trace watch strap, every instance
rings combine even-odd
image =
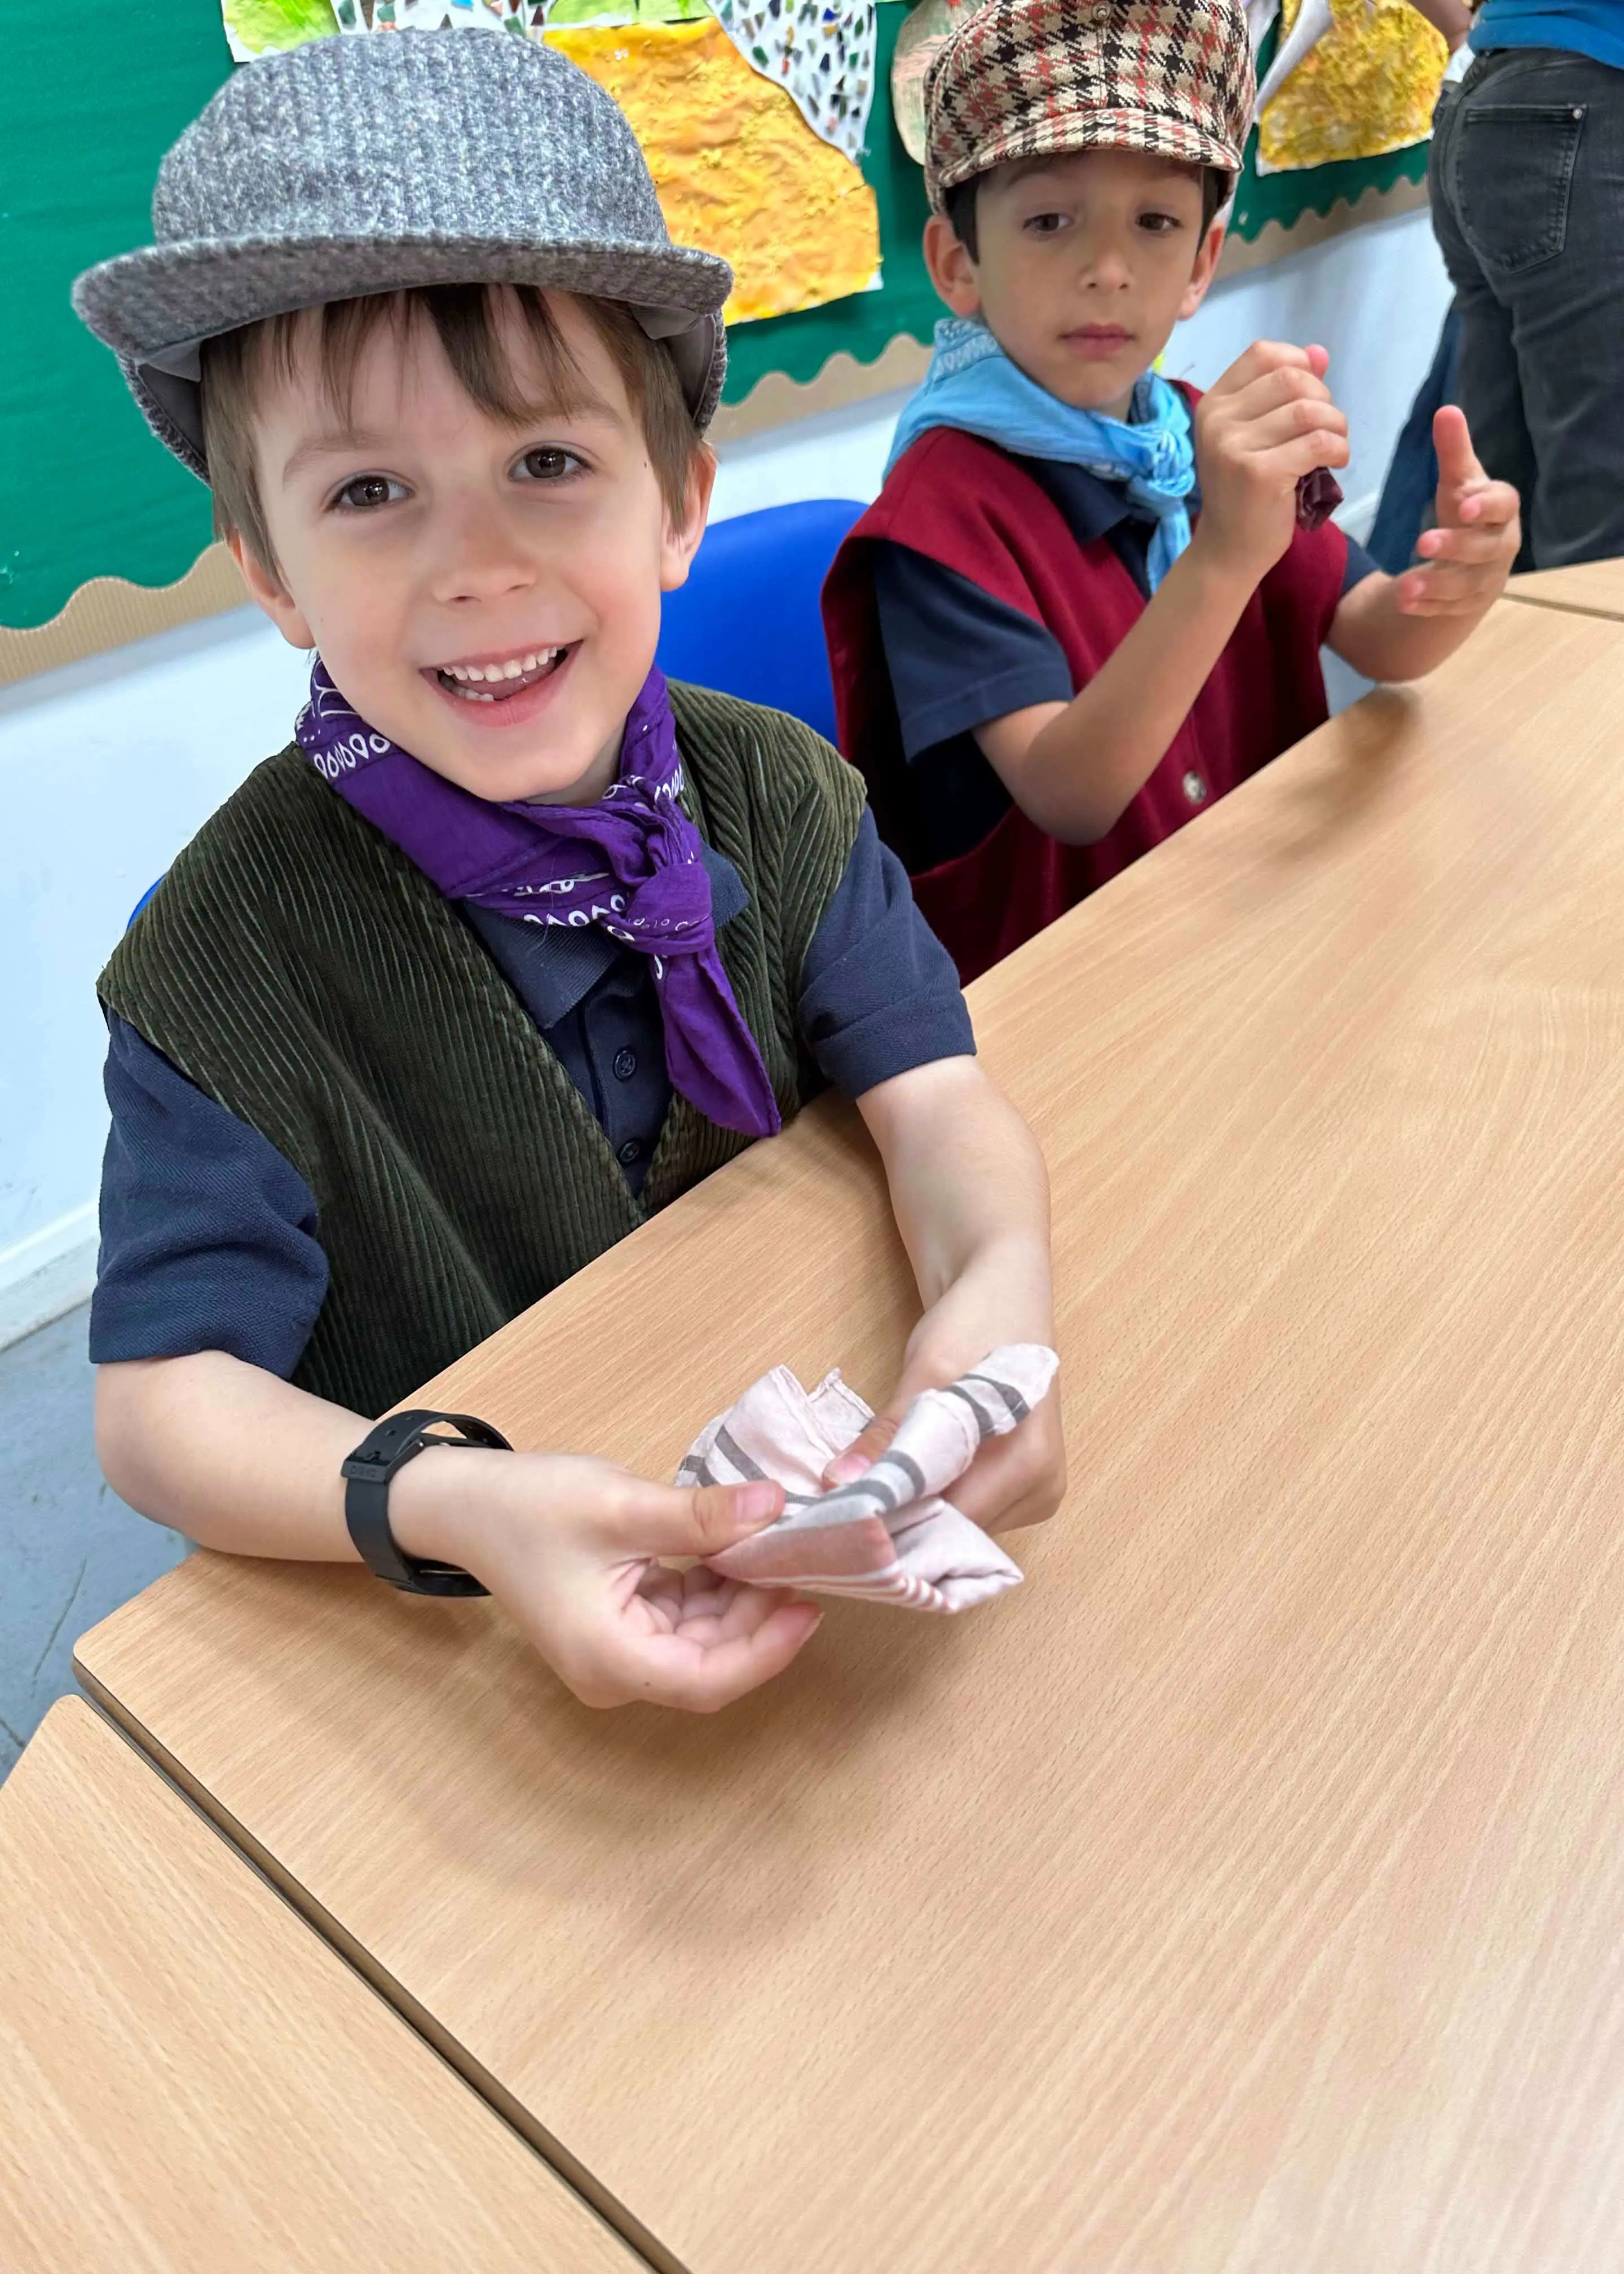
[[[345,1516],[350,1536],[363,1561],[376,1576],[402,1592],[450,1597],[484,1596],[489,1591],[472,1575],[458,1567],[409,1555],[396,1544],[388,1518],[389,1486],[400,1469],[422,1451],[436,1446],[511,1449],[508,1441],[492,1426],[473,1416],[420,1409],[393,1414],[379,1423],[341,1466],[345,1483]]]

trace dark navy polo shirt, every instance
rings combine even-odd
[[[112,1118],[101,1192],[102,1249],[90,1327],[90,1356],[98,1364],[220,1350],[286,1378],[297,1367],[327,1290],[315,1198],[300,1173],[259,1132],[205,1096],[125,1021],[112,1017],[105,1081]],[[864,812],[848,864],[804,958],[797,1020],[804,1052],[827,1081],[852,1097],[915,1066],[974,1050],[974,1035],[951,960],[916,909],[906,873]],[[632,1189],[640,1191],[671,1100],[662,1020],[649,960],[594,928],[536,927],[462,903],[458,905],[574,1081],[607,1136]],[[748,905],[745,885],[733,866],[708,846],[703,848],[718,931]]]
[[[929,780],[930,795],[922,802],[926,867],[952,860],[981,843],[1010,808],[1011,795],[974,740],[974,729],[1023,708],[1071,700],[1076,692],[1063,649],[1046,626],[985,591],[969,578],[901,544],[882,539],[873,547],[873,585],[904,755]],[[1081,546],[1107,538],[1148,602],[1148,552],[1155,524],[1133,511],[1123,486],[1057,462],[1019,456],[1013,462],[1046,490]],[[1350,539],[1343,591],[1376,571],[1376,564],[1362,546]],[[1192,515],[1200,509],[1199,490],[1188,501]]]

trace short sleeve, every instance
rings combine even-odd
[[[221,1351],[286,1379],[298,1364],[327,1291],[328,1263],[320,1245],[315,1200],[304,1178],[263,1135],[199,1091],[131,1026],[112,1017],[105,1085],[112,1116],[101,1194],[101,1254],[90,1326],[90,1357],[97,1365]]]
[[[905,754],[909,760],[953,736],[1037,704],[1070,702],[1075,691],[1069,666],[1058,642],[1045,626],[962,575],[904,545],[885,541],[873,546],[872,577],[881,636]]]
[[[865,810],[847,866],[815,934],[803,965],[799,1023],[804,1044],[826,1078],[848,1096],[858,1097],[879,1083],[935,1060],[974,1053],[974,1033],[953,962],[919,912],[903,866],[878,838],[871,814]]]
[[[1342,584],[1342,592],[1344,596],[1371,576],[1381,573],[1376,561],[1364,546],[1350,536],[1346,541],[1346,558]]]

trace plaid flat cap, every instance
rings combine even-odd
[[[1100,147],[1126,147],[1237,175],[1255,102],[1255,75],[1244,0],[989,0],[956,29],[935,59],[925,84],[926,186],[934,210],[943,212],[946,191],[1006,161]]]

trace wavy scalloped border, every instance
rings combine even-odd
[[[244,606],[249,599],[238,570],[223,544],[209,545],[186,573],[168,586],[147,587],[118,576],[96,577],[79,588],[55,618],[34,629],[0,628],[0,685],[10,684],[182,625]]]
[[[1425,208],[1430,201],[1425,178],[1419,181],[1402,179],[1386,190],[1370,184],[1356,199],[1336,198],[1322,212],[1310,205],[1289,227],[1275,220],[1267,222],[1254,239],[1230,236],[1218,270],[1218,282],[1289,255],[1312,248],[1354,229]]]
[[[247,595],[226,548],[216,543],[207,547],[186,574],[166,587],[147,588],[117,576],[94,578],[77,590],[56,617],[34,629],[0,629],[0,685],[11,684],[184,624],[244,606]],[[781,373],[765,373],[741,402],[722,406],[711,428],[714,440],[733,441],[918,384],[929,361],[929,347],[905,333],[895,335],[873,361],[863,364],[845,349],[835,351],[811,379],[800,382]],[[1423,207],[1427,202],[1425,184],[1402,181],[1386,192],[1370,186],[1356,200],[1336,200],[1323,215],[1307,211],[1289,228],[1271,222],[1252,240],[1231,237],[1219,271],[1220,281],[1325,242],[1348,230]]]

